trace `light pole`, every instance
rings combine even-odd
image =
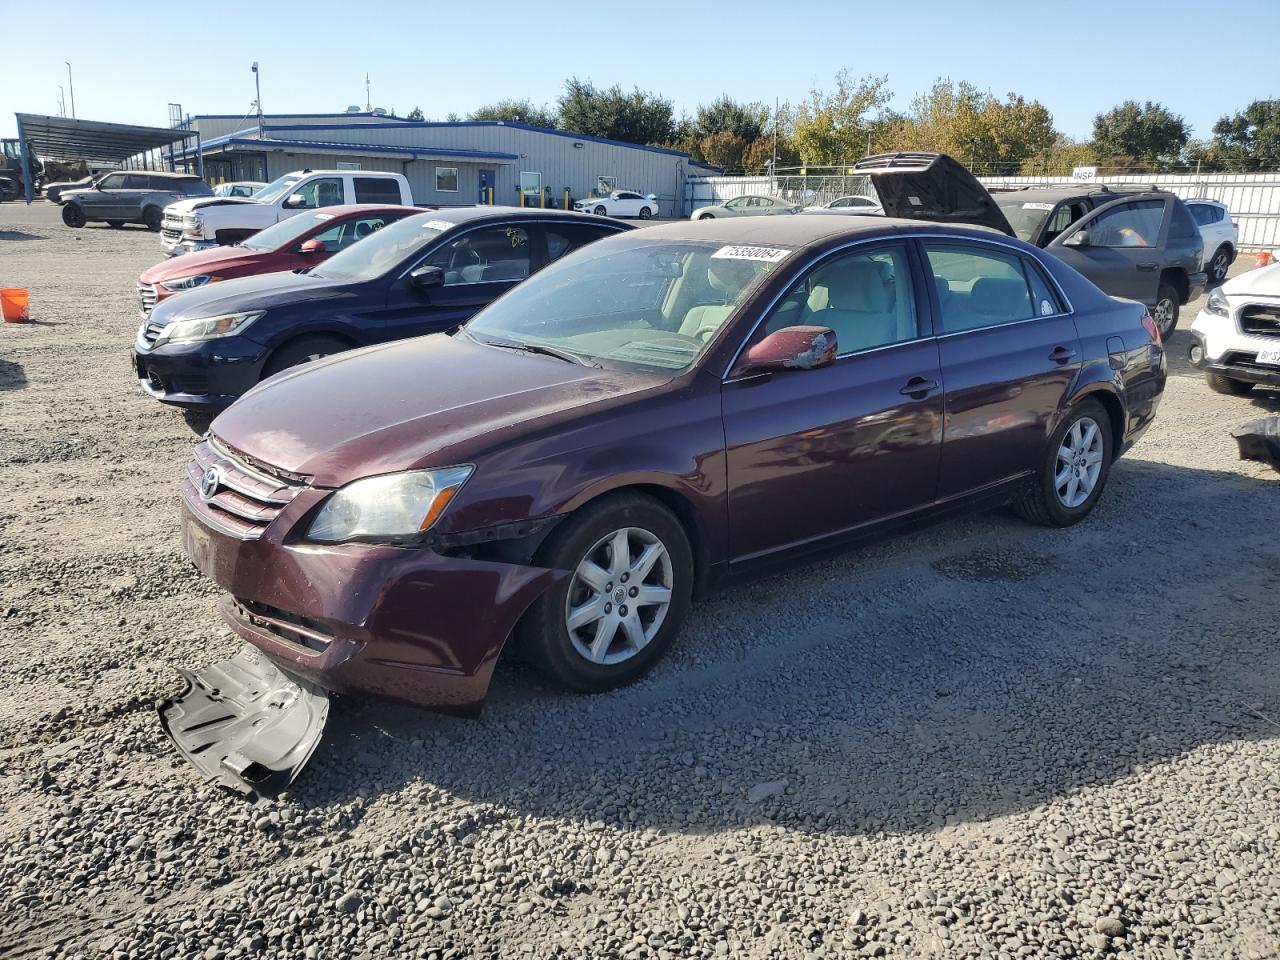
[[[60,108],[62,116],[66,118],[66,101],[65,92],[62,85],[58,85],[60,92]]]
[[[264,121],[260,95],[260,82],[259,65],[257,61],[252,62],[252,71],[255,77],[255,86],[256,98],[255,103],[257,108],[258,130],[259,137],[261,140],[264,136],[263,125]]]
[[[68,87],[70,91],[71,107],[71,115],[73,119],[75,115],[74,90],[72,78],[72,69],[69,61],[64,61],[67,67],[68,73]],[[64,116],[65,114],[65,106],[64,108]]]

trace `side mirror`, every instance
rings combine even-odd
[[[283,207],[289,209],[296,209],[305,207],[306,203],[306,198],[301,193],[295,193],[286,198],[283,203]]]
[[[1090,246],[1090,238],[1087,230],[1082,229],[1075,232],[1063,241],[1063,246],[1077,248],[1087,247]]]
[[[791,369],[813,369],[830,365],[836,358],[838,351],[837,336],[831,328],[820,326],[793,326],[780,329],[768,335],[748,350],[734,373],[763,372]]]
[[[410,280],[413,286],[419,289],[427,289],[442,286],[445,280],[445,272],[440,266],[426,265],[417,268],[410,273]]]
[[[326,252],[326,248],[324,242],[317,238],[313,238],[304,242],[300,248],[300,253],[308,255],[316,255]]]

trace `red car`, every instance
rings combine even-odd
[[[384,226],[408,216],[437,208],[394,205],[354,204],[327,207],[288,218],[262,230],[233,246],[223,246],[178,256],[151,267],[140,276],[137,289],[141,315],[147,317],[157,302],[175,294],[222,280],[312,267]]]

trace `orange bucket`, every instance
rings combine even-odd
[[[16,323],[27,322],[29,318],[29,291],[24,288],[5,288],[0,290],[0,308],[5,322]]]
[[[1271,252],[1263,251],[1257,254],[1255,258],[1255,268],[1267,266],[1274,262],[1274,258]]]

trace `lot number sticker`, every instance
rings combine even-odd
[[[1040,202],[1028,202],[1022,204],[1022,209],[1033,210],[1053,210],[1053,204]]]
[[[772,263],[777,263],[788,255],[790,251],[786,249],[757,246],[741,245],[729,245],[721,248],[711,255],[713,259],[731,259],[760,261]]]

